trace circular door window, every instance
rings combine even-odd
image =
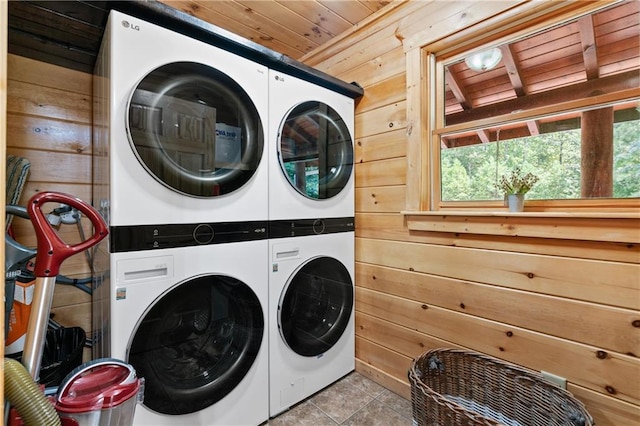
[[[235,388],[245,376],[256,358],[264,335],[263,310],[254,292],[245,284],[231,277],[216,275],[207,275],[194,278],[175,287],[161,297],[144,315],[135,332],[129,349],[128,360],[135,369],[139,377],[145,377],[144,405],[155,412],[172,415],[180,415],[199,411],[219,401]]]
[[[323,103],[315,101],[307,101],[290,110],[283,122],[279,135],[279,151],[282,170],[291,185],[302,195],[311,199],[328,199],[338,194],[345,187],[351,176],[353,167],[353,143],[348,129],[345,122],[334,109]]]
[[[254,174],[262,158],[264,137],[262,124],[255,106],[245,91],[231,78],[218,70],[202,64],[187,62],[178,62],[162,66],[149,73],[136,87],[129,102],[126,123],[131,143],[138,160],[154,178],[172,190],[195,197],[213,197],[230,193],[244,185]]]
[[[326,257],[319,257],[311,260],[302,266],[293,276],[285,287],[279,303],[278,320],[281,336],[289,347],[299,355],[310,357],[320,355],[333,347],[343,334],[350,320],[354,298],[353,294],[354,290],[350,275],[345,266],[334,258]]]

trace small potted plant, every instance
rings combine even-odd
[[[529,173],[523,174],[520,168],[516,168],[509,174],[502,175],[496,186],[499,190],[503,192],[508,201],[509,209],[511,211],[523,211],[524,205],[524,197],[525,195],[539,179],[536,175]]]

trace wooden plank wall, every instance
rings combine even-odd
[[[7,70],[7,32],[3,29],[8,27],[8,22],[7,3],[3,1],[0,5],[0,29],[2,29],[0,33],[0,161],[6,162],[6,120],[7,80],[6,78]],[[4,302],[0,306],[0,331],[1,341],[5,342],[5,315]],[[3,245],[0,249],[0,261],[3,265],[5,261],[5,249]],[[5,194],[4,192],[0,194],[0,205],[6,203]],[[0,400],[4,400],[4,384],[0,388]],[[0,418],[4,418],[4,403],[0,408]],[[2,171],[2,182],[6,184],[6,173]],[[4,359],[4,346],[0,346],[0,354]],[[1,221],[3,229],[5,226],[5,216],[3,214]]]
[[[432,347],[466,347],[538,370],[545,370],[567,378],[569,390],[583,401],[600,426],[636,424],[640,417],[640,325],[638,279],[639,248],[635,245],[566,239],[529,238],[443,232],[409,232],[400,211],[405,210],[407,154],[406,69],[403,41],[428,27],[434,40],[457,28],[483,19],[482,10],[472,9],[473,2],[391,2],[385,13],[358,25],[346,38],[336,38],[330,45],[303,58],[306,63],[348,81],[358,81],[366,90],[356,109],[356,361],[358,371],[408,398],[407,372],[411,359]],[[31,174],[20,204],[39,191],[62,191],[90,201],[91,75],[8,55],[7,153],[24,156],[32,160]],[[66,326],[80,326],[90,331],[90,297],[75,288],[58,286],[53,310],[56,320]],[[90,270],[83,254],[67,259],[61,273],[72,276],[87,276]],[[17,240],[32,247],[36,243],[28,221],[14,221]],[[548,290],[569,285],[578,287],[588,282],[588,296],[580,300]],[[616,285],[634,295],[624,301],[612,296]],[[61,231],[66,242],[79,238],[74,226]],[[532,269],[544,280],[533,280],[522,272]],[[494,8],[508,8],[509,2],[490,2]]]
[[[52,191],[68,193],[91,203],[91,134],[92,112],[92,75],[9,54],[7,75],[8,79],[7,124],[7,153],[27,158],[31,163],[30,175],[18,205],[25,206],[32,195],[44,191]],[[71,286],[57,285],[55,292],[52,312],[56,321],[67,327],[79,326],[89,333],[91,329],[91,297],[84,292]],[[83,252],[64,260],[60,273],[75,278],[90,276],[90,266]],[[16,240],[27,247],[36,247],[37,243],[30,221],[15,217],[12,224]],[[74,244],[80,241],[80,232],[76,225],[62,225],[58,232],[63,241]],[[90,236],[91,229],[89,221],[85,217],[82,221],[85,236]],[[42,211],[46,213],[59,205],[45,205]]]
[[[639,246],[632,244],[580,240],[580,225],[568,239],[555,239],[434,231],[408,231],[405,218],[399,213],[407,208],[407,163],[407,65],[402,42],[422,33],[436,41],[455,29],[470,25],[513,5],[516,2],[488,2],[485,10],[475,2],[396,2],[380,14],[358,25],[352,32],[303,57],[301,61],[347,81],[357,81],[366,91],[356,107],[356,359],[357,371],[409,398],[407,373],[412,359],[433,347],[460,347],[479,351],[537,370],[544,370],[568,379],[568,389],[584,402],[599,426],[639,424],[640,419],[640,323]],[[627,297],[616,297],[621,290]]]

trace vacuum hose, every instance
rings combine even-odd
[[[52,425],[61,426],[61,421],[53,405],[45,396],[26,369],[19,361],[9,358],[4,358],[4,384],[6,397],[13,407],[15,407],[22,419],[25,426],[45,426]]]

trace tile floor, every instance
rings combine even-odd
[[[412,426],[411,409],[411,402],[388,390],[354,371],[332,385],[265,423],[261,426],[333,426],[337,425],[360,426]]]

